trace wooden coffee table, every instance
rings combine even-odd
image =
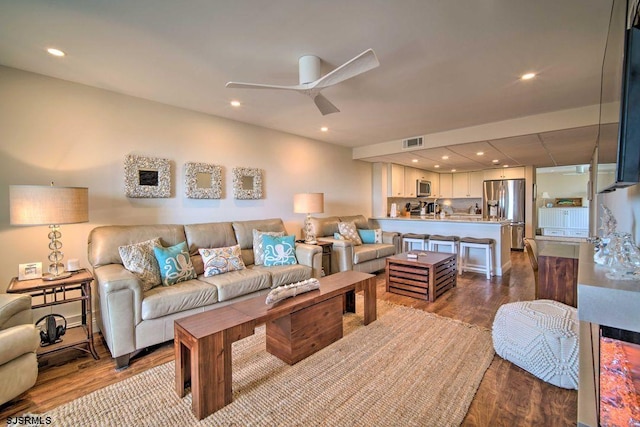
[[[232,402],[232,364],[231,343],[254,334],[256,325],[266,323],[266,346],[268,351],[288,363],[293,364],[343,337],[342,320],[343,308],[350,312],[355,312],[355,292],[364,290],[364,325],[376,321],[376,283],[374,275],[353,271],[347,271],[320,278],[320,289],[306,293],[269,305],[265,304],[266,296],[259,296],[222,307],[176,320],[174,324],[174,338],[176,381],[176,393],[184,398],[186,385],[190,380],[192,393],[192,411],[199,420]]]
[[[419,251],[420,255],[416,258],[408,258],[406,253],[388,257],[386,261],[386,291],[389,292],[426,300],[433,302],[446,291],[456,286],[457,274],[457,254],[423,251]]]

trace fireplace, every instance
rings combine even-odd
[[[600,326],[600,343],[599,406],[599,425],[604,426],[640,426],[640,333],[610,327]]]

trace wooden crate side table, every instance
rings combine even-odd
[[[91,284],[93,277],[90,271],[83,268],[68,278],[52,281],[37,279],[19,281],[15,276],[11,281],[6,293],[24,293],[36,297],[43,297],[43,303],[31,305],[33,309],[81,301],[81,325],[67,329],[65,334],[60,342],[39,348],[37,352],[38,357],[48,354],[71,348],[77,349],[91,354],[97,361],[99,357],[95,348],[93,338]],[[76,291],[80,291],[80,296],[72,296]]]
[[[332,274],[332,262],[331,257],[332,259],[332,253],[333,243],[326,241],[318,241],[316,245],[321,246],[322,250],[322,262],[323,276],[326,276]]]
[[[419,258],[408,258],[406,253],[386,258],[386,292],[427,300],[433,302],[445,292],[456,286],[457,266],[457,258],[456,254],[432,252],[420,252]]]

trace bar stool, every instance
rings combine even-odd
[[[487,279],[490,279],[493,274],[493,251],[495,240],[488,238],[480,238],[464,237],[460,239],[460,251],[459,274],[461,275],[465,270],[485,273]],[[469,258],[469,248],[485,249],[485,262],[484,266],[468,266]]]
[[[418,245],[420,250],[426,250],[426,241],[429,237],[429,235],[412,233],[407,233],[402,235],[402,251],[405,252],[414,249],[413,245],[415,244]]]
[[[458,253],[458,244],[460,240],[459,236],[436,235],[431,235],[429,238],[428,251],[434,251],[441,252],[441,247],[445,247],[448,252],[456,254]]]

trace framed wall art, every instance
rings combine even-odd
[[[262,173],[261,169],[253,168],[235,167],[233,170],[233,181],[234,199],[262,199]]]
[[[203,163],[191,162],[185,163],[185,175],[186,197],[196,199],[218,199],[222,198],[222,170],[221,166]]]
[[[127,155],[125,159],[125,192],[127,197],[134,198],[166,198],[170,197],[171,178],[170,169],[170,163],[168,159],[146,157],[131,155]]]

